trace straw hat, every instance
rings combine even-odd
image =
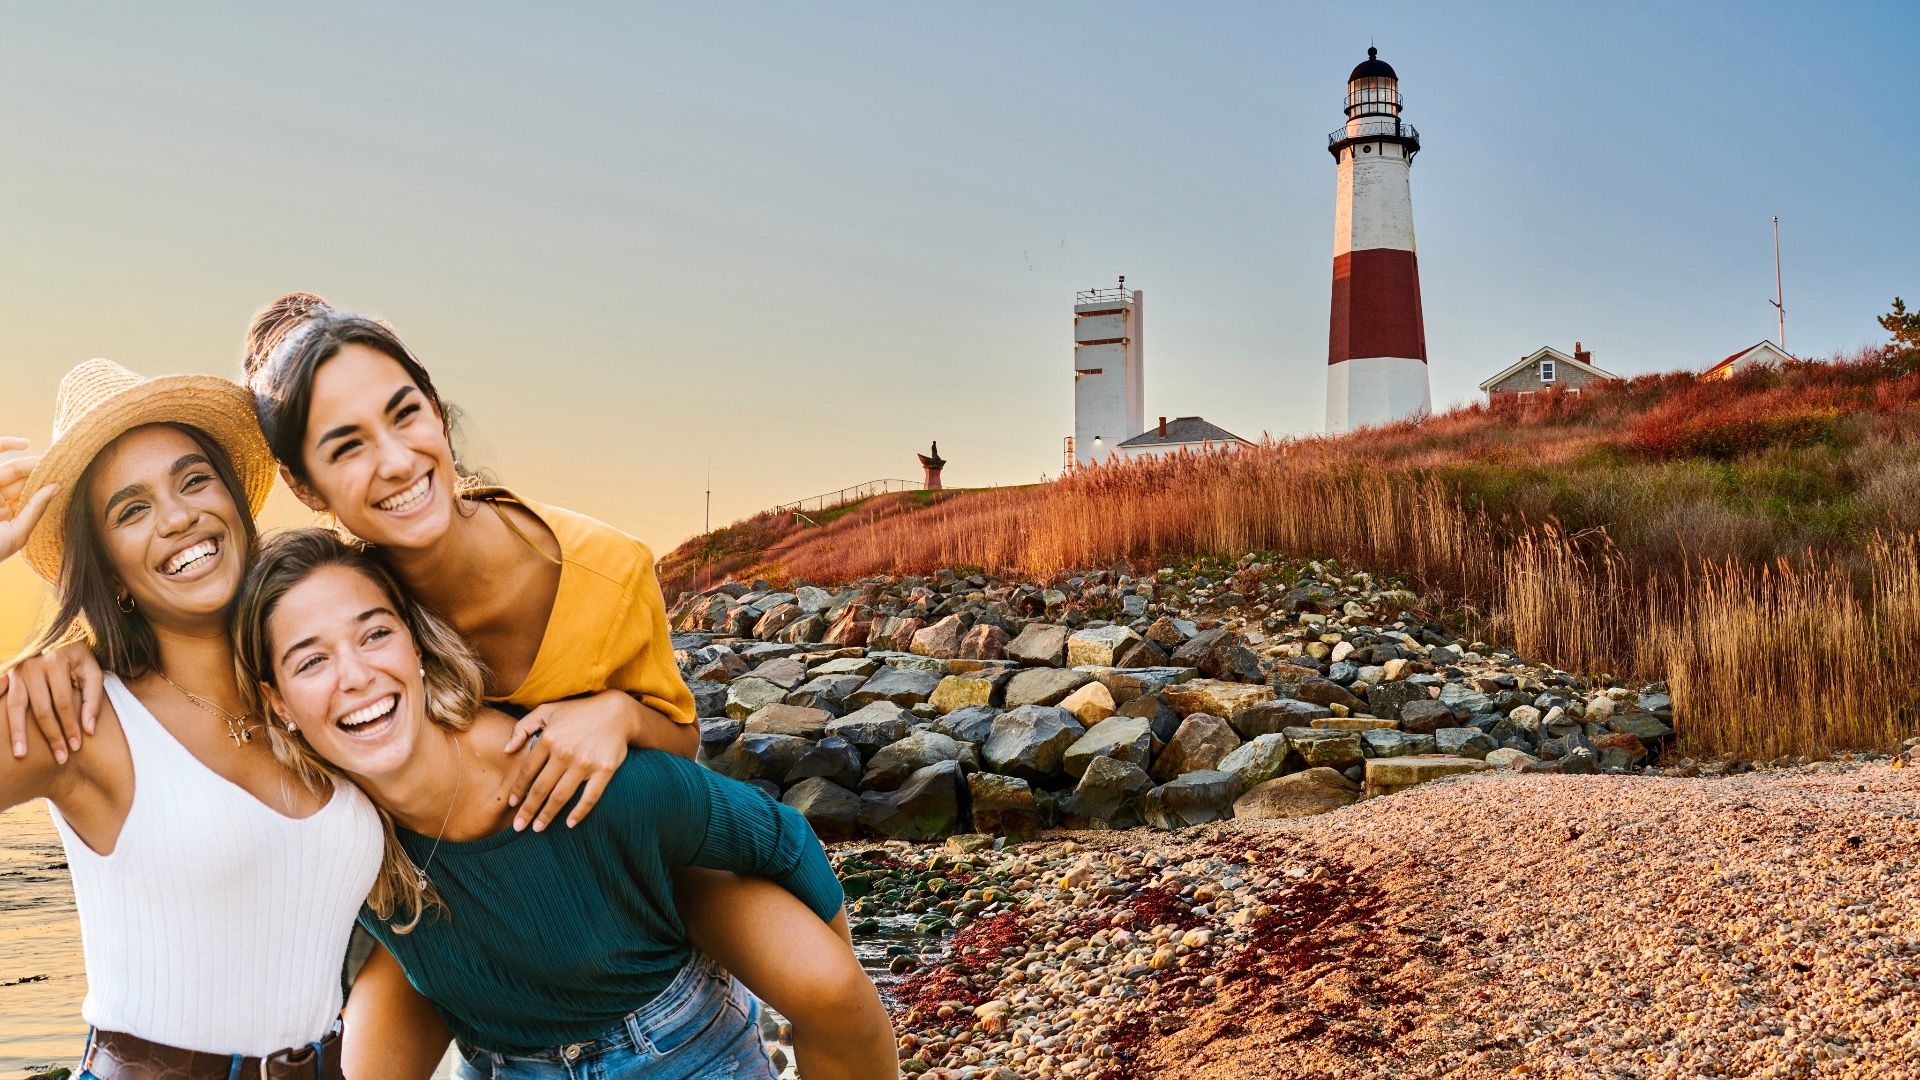
[[[57,582],[64,549],[63,524],[70,497],[86,469],[107,444],[133,428],[152,423],[177,423],[200,429],[227,452],[245,491],[250,513],[257,515],[269,496],[277,466],[256,419],[250,392],[228,379],[205,375],[175,375],[147,379],[110,360],[94,359],[75,366],[61,380],[56,399],[52,443],[27,479],[22,501],[48,482],[61,485],[22,553],[34,571],[49,582]]]

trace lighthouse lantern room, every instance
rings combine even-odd
[[[1338,170],[1328,371],[1327,429],[1340,432],[1428,413],[1431,404],[1409,185],[1409,166],[1420,147],[1419,133],[1402,119],[1402,102],[1395,70],[1369,48],[1368,57],[1349,75],[1345,125],[1327,137]]]

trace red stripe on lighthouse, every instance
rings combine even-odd
[[[1427,361],[1416,256],[1412,250],[1377,248],[1339,254],[1334,257],[1329,356],[1330,365],[1356,358],[1397,357]]]

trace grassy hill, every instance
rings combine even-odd
[[[1485,405],[1340,437],[1274,441],[1253,450],[1091,468],[1046,485],[965,492],[893,494],[838,508],[811,524],[764,514],[683,546],[662,562],[668,594],[726,574],[831,583],[873,574],[972,566],[1036,577],[1124,561],[1142,567],[1198,555],[1274,549],[1404,574],[1487,636],[1569,670],[1668,679],[1692,749],[1760,756],[1885,746],[1914,731],[1920,676],[1920,373],[1866,353],[1829,363],[1798,363],[1712,382],[1681,372]]]

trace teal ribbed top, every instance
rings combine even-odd
[[[699,866],[766,877],[785,886],[826,921],[838,914],[844,894],[805,818],[759,790],[662,751],[637,751],[621,765],[595,809],[574,829],[558,824],[541,833],[504,831],[472,842],[442,842],[427,869],[448,910],[429,912],[411,933],[397,934],[364,907],[359,922],[397,958],[414,986],[432,1000],[457,1038],[471,1047],[498,1052],[526,1051],[578,1041],[600,1034],[665,989],[691,954],[674,902],[670,872],[676,866]],[[399,840],[418,866],[433,847],[433,838],[400,829]]]

